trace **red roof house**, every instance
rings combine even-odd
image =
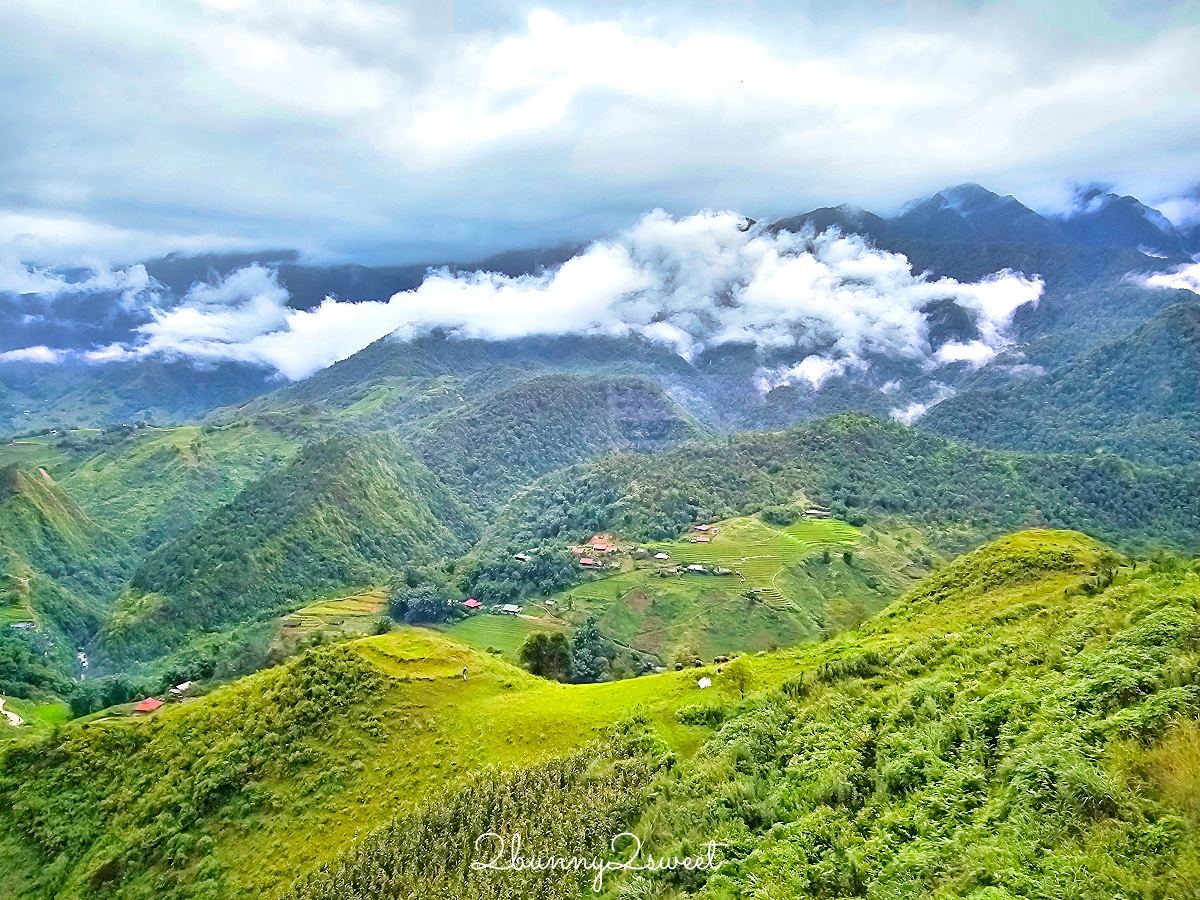
[[[580,564],[586,566],[591,566],[596,564],[592,558],[588,557],[582,557],[580,560]]]
[[[593,543],[591,546],[592,550],[598,552],[605,552],[608,548],[607,544],[603,543]]]
[[[707,536],[697,536],[694,540],[698,543],[706,543],[711,542],[711,538]]]
[[[149,697],[142,701],[134,707],[134,712],[139,713],[148,713],[154,711],[163,705],[161,701],[153,697]]]
[[[470,598],[463,603],[464,607],[470,609],[474,609],[478,608],[483,605],[476,598]]]
[[[712,526],[708,524],[698,524],[694,526],[696,530],[702,532],[706,532],[710,530]]]

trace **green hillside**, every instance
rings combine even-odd
[[[30,472],[12,465],[0,470],[0,692],[24,696],[40,690],[61,691],[66,687],[62,677],[72,666],[75,647],[84,642],[98,623],[104,597],[120,585],[112,570],[116,542],[100,528],[65,494],[44,469]]]
[[[595,615],[605,635],[665,663],[739,652],[773,649],[824,637],[860,623],[908,588],[926,569],[913,562],[923,555],[918,543],[906,540],[902,547],[894,537],[871,530],[869,535],[835,520],[801,520],[787,526],[775,526],[755,516],[720,521],[708,544],[687,539],[648,544],[649,553],[666,553],[670,559],[632,559],[623,553],[610,567],[589,576],[583,583],[555,595],[544,609],[576,625]],[[689,571],[687,565],[702,565],[703,571]]]
[[[290,464],[261,478],[193,527],[146,556],[104,624],[102,646],[107,655],[145,657],[159,653],[186,636],[221,625],[226,626],[299,607],[313,599],[350,586],[365,586],[394,578],[400,568],[462,553],[476,534],[473,521],[447,489],[409,452],[385,435],[334,438],[308,444]]]
[[[968,390],[932,408],[921,425],[941,434],[989,446],[1038,451],[1093,452],[1101,448],[1132,459],[1163,464],[1192,463],[1200,458],[1200,303],[1183,303],[1169,307],[1125,337],[1093,351],[1048,375],[1015,380],[997,388]]]
[[[796,508],[813,501],[827,505],[845,521],[889,520],[918,526],[942,549],[959,549],[985,537],[1031,524],[1075,528],[1130,547],[1170,544],[1193,548],[1200,539],[1200,469],[1193,466],[1167,468],[1135,465],[1110,455],[1082,456],[1025,454],[977,449],[892,422],[855,414],[844,414],[780,432],[731,436],[654,455],[617,455],[550,475],[516,497],[498,516],[479,552],[483,556],[494,548],[510,548],[511,552],[546,542],[578,540],[608,530],[637,541],[675,538],[697,521],[714,521],[780,505]]]
[[[102,439],[69,442],[70,457],[57,468],[64,487],[88,513],[140,553],[152,548],[203,518],[216,507],[232,499],[246,485],[289,460],[297,450],[296,442],[277,432],[249,425],[218,428],[194,426],[138,429],[109,443]]]
[[[478,505],[491,506],[508,499],[519,488],[546,473],[578,461],[627,450],[655,451],[701,435],[701,430],[652,382],[638,378],[550,376],[535,378],[490,395],[484,399],[437,415],[414,435],[413,442],[425,463],[447,483]]]
[[[145,552],[195,522],[294,451],[293,444],[278,436],[255,428],[210,429],[129,427],[105,431],[76,431],[19,440],[0,447],[0,461],[5,463],[0,499],[0,645],[0,679],[11,693],[23,694],[39,685],[65,693],[64,677],[80,672],[75,650],[88,645],[113,598]],[[30,623],[33,629],[7,627]]]
[[[427,632],[409,630],[316,652],[141,721],[109,719],[12,746],[0,758],[0,799],[12,813],[0,823],[0,888],[18,896],[237,897],[282,891],[307,874],[292,896],[316,898],[583,896],[590,874],[474,872],[474,837],[490,829],[556,843],[545,852],[603,854],[610,834],[632,829],[656,856],[693,853],[709,839],[722,843],[715,872],[609,873],[606,897],[771,896],[1175,897],[1192,895],[1200,880],[1200,707],[1196,660],[1200,639],[1200,573],[1177,562],[1131,568],[1112,552],[1079,534],[1038,531],[1006,537],[944,567],[867,625],[821,644],[742,658],[745,662],[595,685],[556,685]]]

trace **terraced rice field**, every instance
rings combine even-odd
[[[786,608],[792,604],[777,585],[778,575],[787,567],[816,551],[824,549],[843,549],[853,544],[859,536],[858,530],[847,524],[834,520],[801,520],[784,528],[775,528],[756,518],[744,517],[719,523],[710,543],[693,543],[694,534],[674,542],[653,545],[654,552],[667,552],[677,565],[701,564],[706,566],[727,568],[761,599],[773,608]]]
[[[284,618],[284,628],[297,634],[329,627],[335,627],[345,631],[364,633],[369,631],[386,608],[388,599],[387,591],[381,588],[365,591],[344,597],[324,600],[311,604]]]

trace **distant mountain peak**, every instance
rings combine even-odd
[[[898,215],[887,223],[896,236],[930,240],[975,242],[994,241],[1043,244],[1067,243],[1067,239],[1055,224],[1009,195],[1000,195],[976,183],[969,182],[947,188],[927,198],[907,204]]]
[[[1073,210],[1057,220],[1074,242],[1089,246],[1134,247],[1146,252],[1178,255],[1196,251],[1195,241],[1177,228],[1158,210],[1144,204],[1133,195],[1118,195],[1103,187],[1094,186],[1078,192]]]

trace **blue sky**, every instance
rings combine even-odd
[[[1103,181],[1182,218],[1196,211],[1185,199],[1200,175],[1200,3],[1183,3],[683,2],[629,3],[381,2],[377,0],[7,0],[0,13],[0,258],[50,264],[130,261],[169,253],[292,246],[313,259],[372,263],[475,259],[500,249],[575,241],[625,228],[656,206],[677,216],[712,207],[764,218],[847,201],[883,212],[949,184],[972,179],[1045,210],[1063,207],[1076,184]]]

